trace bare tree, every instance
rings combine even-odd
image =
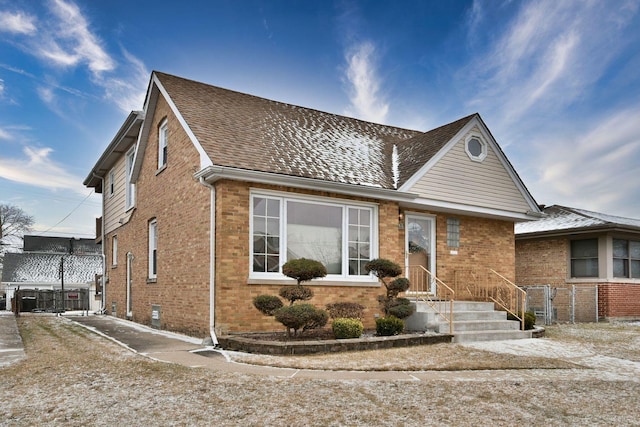
[[[20,208],[16,206],[4,204],[0,204],[0,254],[4,253],[6,246],[12,245],[12,241],[16,241],[22,239],[24,233],[30,231],[35,219]]]

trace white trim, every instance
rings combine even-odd
[[[135,168],[135,160],[136,154],[135,145],[126,151],[125,158],[125,210],[128,210],[135,206],[135,184],[133,181],[133,172]],[[131,166],[129,163],[131,157]]]
[[[539,219],[531,213],[523,213],[483,207],[473,206],[433,199],[422,198],[418,198],[413,202],[400,205],[414,209],[422,209],[468,216],[491,218],[517,222],[522,221],[529,221]]]
[[[405,228],[405,243],[404,247],[405,255],[405,271],[408,271],[409,265],[409,219],[413,218],[421,220],[427,220],[429,223],[430,232],[429,246],[430,254],[429,259],[431,267],[429,271],[432,273],[434,277],[437,277],[436,250],[437,250],[436,237],[436,216],[434,215],[405,211]],[[431,282],[431,292],[435,293],[435,283]]]
[[[185,132],[200,155],[200,169],[213,165],[211,160],[182,115],[171,98],[168,93],[159,80],[155,72],[152,76],[152,80],[155,85],[163,96],[168,104],[170,108]]]
[[[118,235],[116,234],[112,236],[111,241],[112,263],[112,267],[116,267],[118,264]]]
[[[372,283],[371,275],[349,275],[348,256],[348,208],[367,209],[370,214],[370,260],[378,257],[379,248],[378,205],[370,202],[361,202],[348,199],[309,196],[295,193],[256,189],[252,187],[250,191],[249,204],[249,220],[250,224],[249,231],[249,282],[260,283],[266,280],[289,281],[288,277],[279,272],[253,272],[253,265],[253,201],[256,196],[278,200],[279,204],[279,242],[280,246],[279,263],[279,271],[286,260],[286,250],[287,246],[286,235],[286,226],[287,222],[286,211],[286,203],[290,201],[332,206],[341,208],[342,212],[341,224],[342,240],[341,266],[342,274],[330,274],[325,277],[313,281],[319,284],[326,283]]]
[[[107,193],[109,198],[111,198],[115,193],[115,169],[111,168],[108,173],[108,189]]]
[[[158,129],[158,144],[157,161],[157,165],[158,169],[166,167],[167,163],[167,154],[164,150],[168,148],[168,122],[166,118],[159,123]]]
[[[125,313],[126,317],[131,318],[132,316],[132,269],[133,255],[131,252],[127,252],[126,257],[127,261],[126,266],[126,300]]]
[[[157,224],[157,219],[155,218],[148,222],[148,279],[156,279],[157,277],[158,264],[157,259],[158,248],[157,239],[158,235]],[[153,271],[155,266],[155,272]],[[155,252],[155,258],[154,255],[154,250]]]
[[[203,178],[210,184],[222,179],[236,180],[253,183],[257,183],[328,192],[337,194],[391,201],[409,201],[413,200],[418,196],[417,194],[382,188],[362,185],[358,185],[327,181],[317,179],[242,169],[220,166],[215,165],[205,168],[195,174],[195,178]]]
[[[484,139],[478,132],[472,132],[465,138],[464,147],[465,152],[471,161],[482,163],[487,156],[488,151],[487,150],[487,144]],[[475,155],[471,152],[469,148],[469,144],[471,140],[477,140],[481,147],[481,152],[479,155]]]

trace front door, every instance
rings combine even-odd
[[[425,271],[430,272],[435,278],[435,217],[431,216],[412,214],[406,215],[405,234],[405,265],[407,272],[407,276],[412,283],[412,289],[421,292],[435,292],[435,285],[429,276]]]

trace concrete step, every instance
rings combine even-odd
[[[506,312],[493,310],[491,311],[454,311],[454,315],[453,317],[454,321],[481,320],[506,320],[507,318]]]
[[[503,330],[507,331],[520,329],[520,323],[516,321],[506,320],[507,319],[499,320],[482,320],[470,320],[460,321],[454,320],[453,325],[454,334],[470,331],[492,331]],[[438,325],[437,332],[442,333],[449,333],[449,323],[445,322],[440,322]]]
[[[467,342],[490,341],[522,339],[532,338],[532,331],[509,330],[507,331],[503,330],[474,331],[458,332],[454,333],[453,343]]]
[[[491,302],[460,301],[454,301],[453,308],[454,312],[483,311],[494,311],[494,304]],[[411,302],[416,305],[416,312],[430,312],[434,311],[430,305],[423,301],[418,301],[416,302],[412,300]],[[450,303],[445,301],[435,303],[438,310],[445,313],[449,312],[450,307]]]

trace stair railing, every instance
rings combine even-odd
[[[449,324],[449,333],[453,335],[453,321],[455,294],[454,290],[439,279],[432,273],[423,266],[418,265],[414,266],[409,266],[406,276],[410,282],[410,287],[405,296],[415,298],[416,304],[419,300],[424,302],[428,305],[442,318]]]
[[[502,275],[492,269],[475,269],[473,270],[467,269],[456,270],[454,274],[454,283],[453,287],[460,298],[480,301],[493,302],[501,309],[512,315],[520,322],[522,331],[525,329],[524,320],[524,311],[526,300],[526,292]]]

